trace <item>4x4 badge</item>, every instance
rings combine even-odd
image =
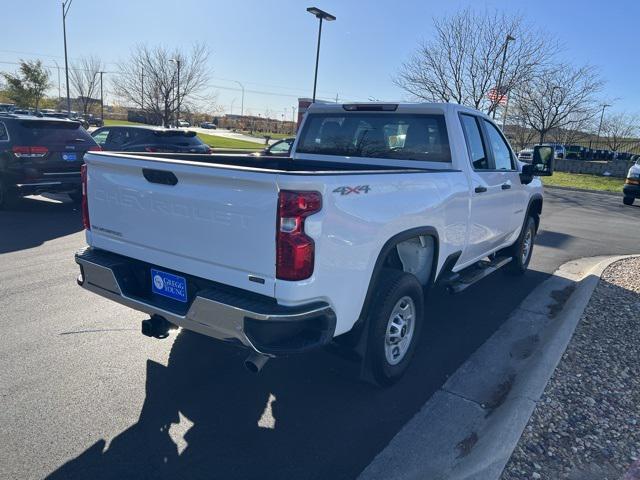
[[[342,195],[348,195],[354,193],[354,194],[367,193],[371,190],[371,187],[368,185],[353,186],[355,187],[348,186],[344,186],[338,187],[332,191],[335,193],[339,193]]]

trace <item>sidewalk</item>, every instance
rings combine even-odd
[[[640,480],[640,257],[615,262],[605,271],[585,311],[570,343],[534,412],[501,478],[507,480],[539,479],[546,480],[620,480]]]

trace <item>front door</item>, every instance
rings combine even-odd
[[[461,114],[460,116],[472,165],[471,174],[471,200],[469,228],[467,234],[467,246],[458,263],[462,264],[480,259],[491,253],[502,244],[509,235],[512,212],[512,197],[509,193],[511,180],[508,172],[497,168],[485,127],[482,122],[487,121],[473,115]]]

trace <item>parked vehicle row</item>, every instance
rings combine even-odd
[[[545,144],[541,144],[552,146],[555,151],[555,158],[559,160],[563,158],[577,160],[602,160],[606,161],[618,159],[621,160],[637,160],[640,156],[627,152],[616,152],[604,149],[593,149],[579,145]],[[533,148],[525,148],[520,151],[518,156],[519,160],[528,163],[531,161]]]

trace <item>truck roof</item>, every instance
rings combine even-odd
[[[354,103],[315,103],[309,106],[308,111],[316,113],[336,113],[336,111],[365,111],[370,112],[374,111],[387,112],[420,113],[441,113],[462,111],[486,116],[483,112],[459,104],[438,102],[358,102]]]

